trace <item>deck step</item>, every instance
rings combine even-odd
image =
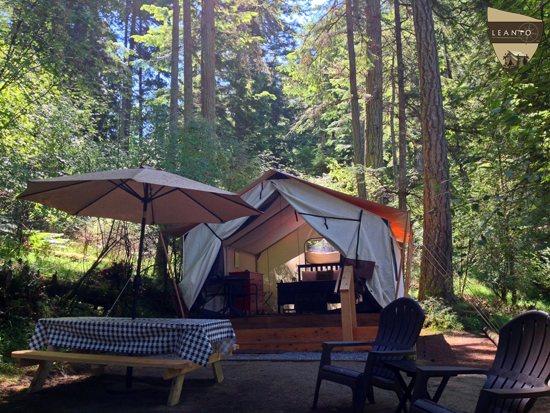
[[[340,314],[325,314],[321,315],[301,314],[287,314],[283,315],[256,315],[247,317],[230,319],[235,330],[262,329],[299,328],[318,328],[341,327],[342,319]],[[378,326],[380,314],[357,314],[357,323],[359,327],[374,326]]]
[[[235,330],[237,341],[240,347],[241,352],[246,352],[247,350],[258,351],[321,351],[323,342],[328,341],[337,341],[342,340],[342,329],[337,327],[324,327],[320,328],[295,328]],[[356,327],[354,330],[354,340],[369,341],[374,340],[377,332],[377,327]],[[369,348],[363,348],[364,351]]]

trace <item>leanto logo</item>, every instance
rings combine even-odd
[[[537,49],[543,33],[543,24],[542,20],[538,20],[524,15],[506,12],[491,8],[488,8],[487,16],[488,32],[489,37],[498,58],[504,69],[512,73],[524,66],[530,61]]]

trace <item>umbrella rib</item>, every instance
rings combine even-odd
[[[165,188],[164,184],[163,186],[160,187],[155,193],[151,195],[150,199],[152,200],[156,198],[155,197],[161,190]],[[162,195],[160,196],[158,197],[160,198],[162,196],[164,196]]]
[[[87,183],[92,181],[88,180],[87,181],[83,181],[72,183],[68,185],[49,189],[44,190],[25,195],[23,196],[19,195],[18,198],[23,199],[31,196],[40,194],[61,189],[69,188],[70,187]]]
[[[143,202],[143,198],[134,190],[128,185],[127,184],[128,180],[124,180],[120,183],[122,184],[117,184],[111,180],[108,181],[110,182],[117,187],[118,187]]]
[[[165,186],[163,186],[163,187],[157,191],[153,196],[152,194],[151,200],[156,200],[167,195],[171,194],[173,192],[178,191],[181,189],[179,188],[175,188],[164,193],[158,196],[155,196],[159,193],[162,188],[165,188]]]
[[[107,192],[103,194],[89,203],[85,206],[74,213],[74,215],[77,215],[85,209],[89,207],[91,205],[95,203],[104,197],[108,195],[119,187],[119,186],[115,184],[116,186]],[[109,180],[109,182],[113,183],[113,182]]]
[[[220,222],[221,223],[226,222],[216,214],[213,212],[208,208],[192,197],[188,194],[183,191],[179,188],[176,189],[201,207],[210,213],[217,218]]]

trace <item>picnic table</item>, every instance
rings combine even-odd
[[[219,361],[231,355],[233,350],[237,348],[235,334],[229,320],[139,318],[141,319],[98,317],[69,317],[65,318],[40,319],[29,344],[30,350],[12,352],[12,357],[18,359],[20,366],[40,364],[29,390],[35,392],[41,389],[54,361],[60,361],[101,365],[117,365],[131,367],[149,367],[164,368],[164,379],[174,378],[168,404],[173,405],[178,403],[184,376],[189,371],[212,364],[217,382],[224,379]],[[72,353],[59,352],[60,347],[72,349]],[[41,351],[46,345],[49,350]]]

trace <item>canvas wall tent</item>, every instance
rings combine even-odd
[[[187,307],[191,308],[222,250],[224,258],[224,272],[247,270],[264,273],[264,290],[276,294],[275,283],[282,279],[296,276],[296,265],[303,260],[304,244],[307,239],[320,236],[326,239],[360,271],[365,261],[375,262],[374,271],[364,283],[374,299],[382,308],[395,299],[397,289],[397,297],[403,296],[403,268],[399,274],[401,263],[401,251],[398,243],[405,240],[409,223],[407,212],[337,192],[272,169],[239,193],[246,202],[264,212],[261,216],[240,218],[223,224],[202,224],[189,231],[184,239],[183,266],[183,278],[179,285]],[[239,257],[239,266],[235,266],[236,252]],[[168,231],[177,235],[178,228]]]

